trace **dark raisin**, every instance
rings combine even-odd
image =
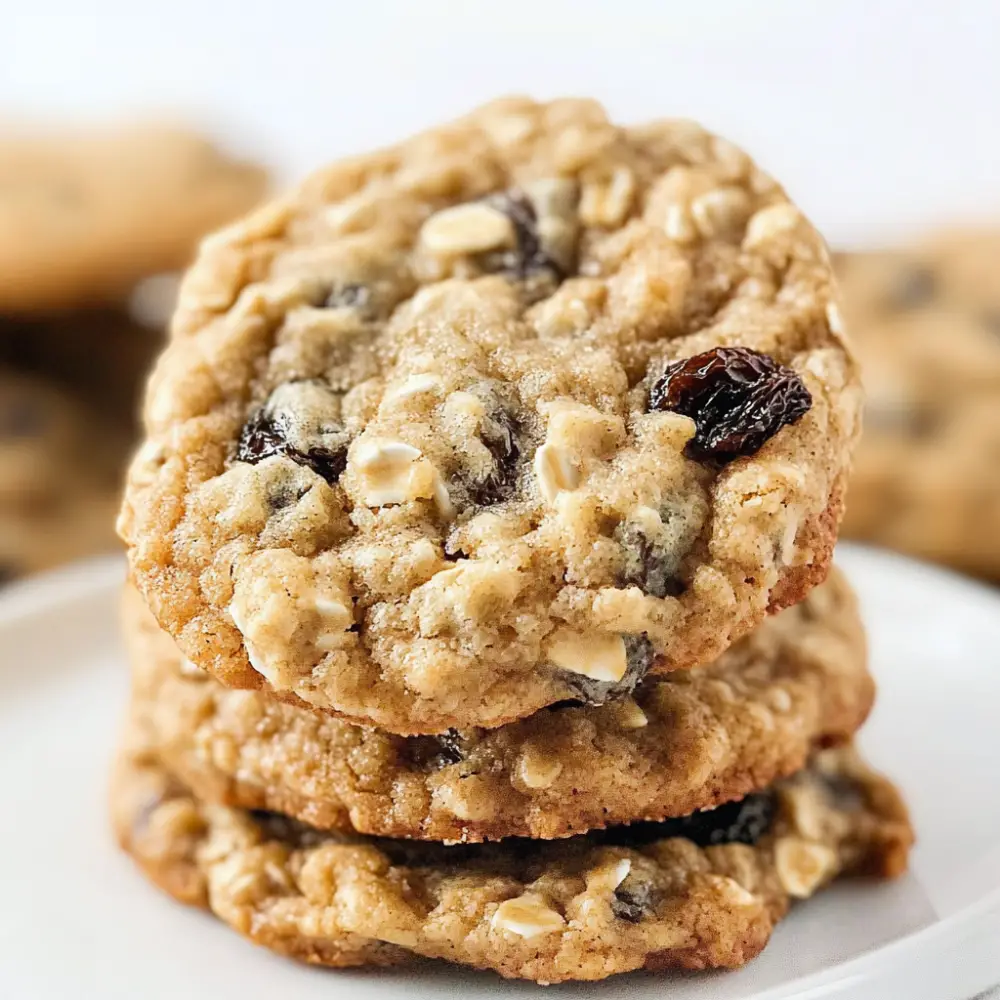
[[[696,433],[684,451],[692,459],[722,463],[753,454],[783,427],[800,419],[812,406],[811,395],[799,376],[767,355],[744,347],[719,347],[669,365],[650,390],[650,409],[677,412],[694,419]]]
[[[255,464],[271,456],[283,453],[287,445],[282,432],[281,421],[262,407],[254,412],[243,427],[237,448],[237,460]]]
[[[644,917],[652,914],[655,906],[654,894],[649,884],[636,878],[627,878],[624,882],[615,889],[611,903],[612,912],[617,917],[631,923],[639,923]]]
[[[521,450],[519,442],[520,427],[516,420],[505,410],[499,409],[482,421],[479,432],[480,438],[493,457],[493,467],[486,477],[480,481],[470,484],[470,493],[475,503],[484,506],[495,504],[509,497],[515,488]]]
[[[627,668],[622,678],[617,682],[595,680],[580,674],[564,671],[563,678],[578,700],[584,704],[598,706],[610,701],[624,697],[631,693],[651,668],[655,655],[652,644],[645,635],[623,635],[627,657]]]
[[[308,467],[330,483],[335,482],[347,466],[347,447],[334,451],[318,446],[303,452],[291,445],[285,438],[285,430],[279,414],[271,414],[261,407],[253,414],[244,427],[239,440],[236,456],[238,460],[254,464],[274,455],[283,454],[300,464]]]
[[[765,835],[772,826],[777,810],[774,796],[769,793],[756,793],[739,800],[727,803],[713,809],[699,811],[688,816],[659,822],[643,822],[609,830],[609,842],[623,845],[647,843],[670,838],[684,838],[702,847],[717,846],[734,843],[754,845]]]
[[[346,468],[348,440],[347,434],[337,421],[322,413],[314,414],[317,399],[331,409],[339,405],[336,395],[319,383],[303,382],[283,386],[274,392],[268,401],[251,415],[241,432],[236,451],[236,460],[255,464],[273,455],[284,455],[296,462],[311,469],[328,482],[334,483]],[[297,406],[297,396],[301,398],[302,407]]]
[[[329,835],[281,813],[268,810],[250,810],[249,814],[253,821],[260,829],[266,839],[278,841],[294,848],[301,848],[314,846],[328,839]]]
[[[300,489],[292,489],[285,486],[278,486],[269,491],[267,495],[267,500],[270,510],[275,513],[295,505],[305,494],[308,490]]]
[[[682,510],[668,505],[660,510],[662,532],[651,538],[641,524],[633,521],[624,521],[615,529],[614,537],[622,547],[623,561],[617,585],[624,587],[637,586],[646,593],[659,598],[680,596],[687,588],[681,573],[683,559],[696,539],[700,526]]]
[[[368,308],[371,302],[371,292],[367,286],[357,283],[349,283],[342,285],[335,285],[323,299],[322,305],[328,308],[352,308],[364,311]]]
[[[431,758],[431,766],[438,768],[461,762],[464,757],[460,739],[456,733],[450,732],[436,737],[439,747],[437,754]]]
[[[626,553],[625,567],[619,579],[619,585],[623,587],[637,586],[646,593],[659,598],[680,596],[685,590],[684,581],[674,573],[641,529],[633,525],[626,525],[621,529],[620,540]]]
[[[519,280],[523,280],[542,271],[550,272],[555,281],[561,281],[565,276],[559,265],[544,249],[538,231],[537,213],[533,204],[525,194],[516,189],[487,197],[486,203],[506,215],[514,226],[516,245],[514,249],[489,253],[482,256],[483,267],[488,271],[506,273]]]
[[[452,730],[440,735],[412,737],[400,743],[400,757],[408,763],[423,769],[436,770],[452,764],[460,763],[464,758],[460,737],[456,731]]]
[[[914,309],[927,304],[935,297],[937,290],[937,281],[934,271],[925,265],[913,265],[905,268],[896,274],[887,292],[885,300],[887,307],[894,310],[905,310]]]

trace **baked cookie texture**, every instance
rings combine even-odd
[[[262,168],[230,159],[200,135],[183,128],[164,125],[138,124],[100,130],[51,133],[10,126],[0,141],[0,313],[27,314],[123,301],[134,284],[146,276],[187,266],[199,237],[253,207],[265,194],[267,178]]]
[[[847,741],[868,716],[875,688],[867,669],[863,632],[854,596],[843,577],[835,571],[800,604],[772,617],[709,666],[645,682],[629,698],[596,708],[567,703],[498,729],[455,731],[441,737],[400,737],[272,700],[261,693],[227,689],[185,660],[133,590],[126,591],[123,613],[133,677],[132,714],[141,721],[159,759],[202,801],[285,813],[314,827],[397,837],[471,842],[508,837],[557,838],[622,823],[679,816],[739,799],[803,768],[814,749]]]
[[[856,458],[844,533],[992,579],[1000,579],[1000,264],[1000,229],[945,232],[915,246],[892,252],[840,255],[838,267],[864,362],[868,396],[864,436]]]
[[[825,576],[839,520],[844,479],[857,429],[861,396],[856,365],[844,336],[826,247],[781,188],[737,148],[684,121],[618,128],[592,102],[508,99],[394,147],[321,170],[292,193],[205,241],[182,287],[169,345],[153,375],[145,407],[146,441],[131,468],[120,524],[135,581],[156,617],[190,659],[230,687],[255,689],[405,735],[501,725],[568,698],[597,704],[630,691],[643,675],[708,663],[775,609],[794,603]]]
[[[663,824],[642,824],[553,842],[512,840],[493,845],[452,846],[322,833],[277,814],[201,804],[156,761],[139,730],[132,733],[112,786],[112,812],[118,838],[149,878],[179,900],[205,908],[256,943],[307,962],[336,966],[396,964],[423,956],[545,983],[598,979],[637,969],[738,967],[758,955],[794,900],[806,899],[843,874],[897,875],[905,869],[913,835],[905,807],[892,784],[869,769],[850,747],[822,752],[805,770],[768,791],[719,809]]]
[[[50,381],[0,367],[0,583],[79,557],[117,548],[114,530],[115,513],[120,503],[120,477],[131,442],[127,432],[80,396]]]

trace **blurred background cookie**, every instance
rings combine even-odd
[[[88,405],[81,395],[44,380],[0,367],[0,583],[114,546],[114,528],[120,470],[130,447],[131,429]]]
[[[265,193],[266,175],[260,167],[231,160],[200,135],[179,127],[141,124],[86,132],[7,132],[0,147],[0,313],[31,313],[122,301],[141,278],[185,266],[199,237],[250,208]]]
[[[864,432],[848,497],[844,535],[877,543],[993,579],[1000,577],[1000,230],[996,229],[946,231],[920,245],[882,253],[848,254],[838,257],[838,267],[851,325],[863,364],[868,399]]]
[[[176,291],[177,271],[185,266],[202,236],[252,207],[265,191],[267,179],[263,168],[231,160],[202,136],[183,128],[140,124],[122,128],[72,132],[7,130],[0,144],[0,582],[97,552],[116,549],[114,530],[121,474],[137,428],[137,406],[145,376],[162,343]]]
[[[136,424],[138,396],[145,376],[161,346],[167,317],[153,327],[138,323],[126,309],[106,309],[56,313],[30,318],[0,316],[0,363],[14,370],[62,385],[71,393],[75,393],[124,430]]]

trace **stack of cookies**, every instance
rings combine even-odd
[[[118,839],[153,881],[272,950],[326,966],[388,965],[429,957],[542,982],[599,978],[635,969],[736,967],[756,956],[787,909],[845,873],[891,876],[904,870],[912,833],[901,798],[851,747],[874,699],[857,608],[847,583],[829,567],[861,402],[857,367],[842,330],[828,255],[821,239],[775,183],[738,149],[685,121],[617,128],[593,102],[504,100],[396,147],[322,170],[292,193],[207,240],[183,284],[169,344],[152,377],[145,406],[146,440],[132,464],[120,525],[131,559],[124,613],[134,692],[112,798]]]
[[[0,147],[0,583],[82,555],[114,547],[114,516],[120,502],[120,483],[135,431],[135,408],[144,374],[161,345],[164,312],[151,307],[149,291],[164,287],[163,275],[188,263],[199,236],[251,208],[263,194],[266,176],[260,168],[230,161],[202,137],[180,128],[143,125],[60,133],[6,130]]]

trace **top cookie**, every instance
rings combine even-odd
[[[847,255],[838,261],[852,324],[858,328],[868,390],[865,429],[851,482],[845,533],[1000,580],[1000,363],[1000,229],[944,233],[924,243],[894,252]]]
[[[687,122],[618,128],[590,101],[496,102],[449,126],[318,173],[292,194],[207,241],[182,287],[170,345],[152,377],[145,413],[148,439],[132,466],[120,525],[136,582],[159,621],[193,661],[234,687],[257,687],[405,735],[503,724],[561,699],[599,702],[628,690],[647,672],[689,667],[713,658],[772,610],[796,601],[825,575],[839,517],[842,480],[857,427],[860,393],[855,363],[844,342],[827,251],[813,227],[745,154]]]
[[[10,130],[0,143],[0,311],[22,313],[119,301],[140,278],[187,265],[200,236],[246,211],[263,196],[267,177],[261,168],[231,161],[199,135],[181,129],[156,126],[135,126],[101,132],[57,134],[18,133]]]

